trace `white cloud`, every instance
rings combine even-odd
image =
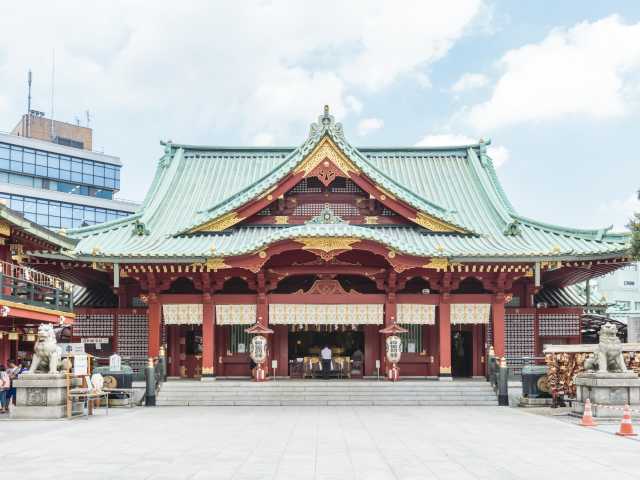
[[[466,135],[445,133],[446,134],[431,134],[426,136],[418,142],[417,141],[416,146],[435,147],[460,146],[471,145],[477,144],[479,140]],[[495,167],[499,167],[506,163],[510,157],[510,153],[508,149],[501,145],[489,145],[487,149],[487,154],[492,160]]]
[[[3,6],[0,33],[0,74],[4,104],[0,108],[0,129],[10,129],[24,109],[26,70],[34,68],[34,108],[48,112],[52,48],[56,50],[56,118],[68,121],[88,108],[93,112],[96,148],[105,147],[106,152],[121,155],[126,167],[122,178],[123,196],[140,197],[158,152],[153,151],[160,137],[188,143],[248,143],[265,140],[266,131],[275,145],[299,141],[326,103],[338,119],[361,113],[363,92],[377,92],[404,77],[425,83],[430,66],[444,55],[479,19],[485,6],[483,0],[458,0],[449,2],[410,0],[401,5],[381,0],[302,2],[296,0],[240,2],[181,2],[157,0],[150,9],[146,3],[114,0],[106,4],[71,1],[63,3],[35,0],[26,8],[21,2],[10,2]],[[29,25],[29,35],[24,36],[24,25]]]
[[[596,215],[598,218],[602,218],[609,222],[613,221],[614,231],[627,231],[627,226],[630,220],[636,212],[640,212],[640,201],[638,198],[637,193],[634,192],[625,198],[612,200],[602,204],[597,210]]]
[[[358,123],[357,132],[359,136],[365,136],[374,131],[381,129],[384,125],[383,120],[378,118],[365,118]]]
[[[266,132],[262,132],[254,136],[253,141],[254,142],[252,142],[254,146],[272,146],[274,143],[274,138],[272,134]]]
[[[469,112],[469,120],[472,126],[483,131],[521,122],[551,119],[564,115],[585,115],[596,118],[616,117],[628,113],[630,103],[634,103],[638,98],[640,79],[640,23],[626,25],[619,16],[613,15],[592,23],[583,22],[571,28],[554,30],[540,43],[529,44],[507,52],[498,63],[502,73],[494,88],[490,99],[471,108]]]
[[[465,91],[482,87],[488,84],[489,80],[487,76],[483,74],[475,73],[465,73],[452,85],[451,90],[452,92],[459,93]]]

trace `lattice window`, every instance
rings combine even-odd
[[[113,314],[98,314],[90,315],[78,314],[72,327],[73,335],[79,337],[111,337],[113,334]]]
[[[539,320],[539,335],[551,337],[576,336],[580,336],[580,317],[576,314],[542,314],[538,316]]]
[[[505,346],[507,362],[512,374],[520,374],[524,362],[522,357],[531,357],[535,355],[535,337],[534,326],[535,314],[511,314],[507,313],[505,316]]]
[[[421,353],[423,350],[423,341],[425,325],[417,324],[402,324],[400,325],[409,331],[407,333],[400,336],[403,347],[403,352],[412,353]]]
[[[297,206],[294,210],[293,215],[296,216],[315,216],[320,214],[325,207],[325,203],[305,203]],[[329,207],[334,213],[336,215],[341,217],[356,216],[361,215],[357,207],[351,204],[343,203],[329,203]]]
[[[395,212],[383,206],[381,214],[383,216],[395,216],[396,214]]]
[[[291,192],[300,193],[317,193],[322,192],[322,184],[317,178],[313,177],[314,178],[303,179],[291,189]]]
[[[147,362],[148,325],[146,314],[129,314],[118,316],[118,344],[117,349],[119,353],[136,373],[143,370]]]
[[[351,180],[340,177],[335,179],[333,183],[330,186],[330,191],[337,193],[358,193],[362,194],[366,193],[358,186]]]
[[[257,215],[260,216],[267,216],[272,215],[272,210],[270,207],[266,207],[258,212]]]

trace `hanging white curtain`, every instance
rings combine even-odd
[[[415,304],[409,304],[403,303],[396,305],[396,323],[403,324],[435,325],[435,305]]]
[[[450,318],[451,324],[488,324],[490,316],[490,304],[451,304],[451,316]]]
[[[203,304],[163,304],[163,316],[165,325],[189,324],[193,325],[202,324],[203,318]]]
[[[383,304],[287,304],[269,304],[269,325],[302,325],[306,324],[323,325],[351,325],[366,324],[381,325],[383,321]]]
[[[221,325],[251,325],[256,322],[257,314],[257,309],[255,304],[216,304],[216,324]]]

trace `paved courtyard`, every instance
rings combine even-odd
[[[0,421],[0,461],[2,478],[37,479],[63,478],[68,479],[354,479],[527,479],[554,478],[605,479],[640,479],[640,440],[613,436],[614,425],[593,430],[580,427],[572,420],[533,414],[512,408],[486,407],[167,407],[113,410],[107,418],[101,410],[94,418],[69,421]]]

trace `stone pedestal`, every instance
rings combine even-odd
[[[584,402],[588,397],[591,401],[593,417],[605,419],[609,418],[620,419],[622,415],[622,409],[626,403],[633,409],[640,409],[640,378],[634,372],[618,373],[595,373],[582,373],[576,376],[575,380],[577,401],[572,404],[572,414],[582,415],[584,411]]]
[[[33,374],[23,373],[12,383],[16,388],[16,405],[11,412],[11,418],[20,419],[57,419],[66,417],[67,382],[64,373],[52,374]]]

